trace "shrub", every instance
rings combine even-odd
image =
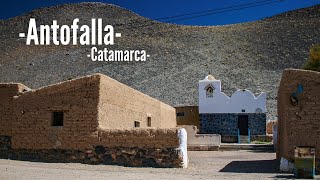
[[[310,54],[307,62],[304,64],[303,69],[309,70],[318,71],[320,72],[320,44],[313,46],[310,50]]]

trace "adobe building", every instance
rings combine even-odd
[[[273,129],[276,125],[277,126],[278,123],[277,120],[269,120],[267,123],[267,127],[266,131],[267,129],[267,134],[273,134]]]
[[[181,167],[186,167],[186,152],[184,148],[183,141],[185,130],[180,128],[176,128],[176,113],[174,108],[101,74],[96,74],[48,86],[33,90],[19,83],[0,84],[0,157],[18,159],[22,157],[28,157],[32,160],[57,161],[115,164],[134,166]]]
[[[245,89],[239,89],[229,98],[225,93],[221,92],[221,80],[216,80],[213,76],[209,75],[204,79],[199,81],[199,112],[200,128],[199,126],[200,133],[205,133],[220,134],[221,136],[222,142],[237,142],[239,138],[243,137],[248,140],[249,137],[260,136],[266,136],[266,93],[263,92],[256,98],[253,93]]]
[[[199,110],[198,106],[177,106],[179,107],[175,107],[177,116],[177,125],[192,125],[198,127],[200,126],[199,117]]]
[[[294,69],[287,69],[283,72],[278,92],[278,131],[277,154],[277,159],[285,158],[293,163],[294,159],[294,150],[296,146],[304,146],[315,147],[316,165],[318,173],[320,172],[320,72],[311,71]]]

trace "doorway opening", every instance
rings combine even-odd
[[[248,115],[238,115],[238,127],[240,135],[248,135]]]

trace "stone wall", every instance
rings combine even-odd
[[[290,160],[294,160],[294,146],[314,146],[316,149],[316,157],[320,162],[320,89],[320,72],[292,69],[286,69],[283,73],[278,93],[278,137],[277,158],[285,157]],[[298,90],[299,84],[300,86],[300,90]],[[301,93],[294,93],[299,91]],[[302,92],[300,91],[302,86]]]
[[[199,118],[199,110],[198,106],[182,106],[178,107],[175,107],[177,114],[177,125],[193,125],[199,128],[200,127]]]
[[[91,164],[109,164],[129,166],[169,167],[187,167],[188,159],[187,157],[186,144],[182,139],[187,137],[185,130],[180,128],[166,129],[132,129],[110,130],[99,130],[96,137],[92,138],[91,147],[85,149],[59,148],[52,146],[51,148],[43,149],[36,149],[30,148],[16,149],[11,146],[15,140],[8,136],[0,136],[0,158],[5,158],[22,160],[48,162],[75,162]]]
[[[27,149],[5,151],[5,152],[0,150],[0,158],[28,161],[44,162],[57,163],[74,163],[93,164],[116,165],[124,166],[141,167],[151,167],[174,168],[178,168],[182,167],[181,162],[179,155],[176,149],[164,148],[160,149],[148,148],[130,148],[116,147],[112,148],[100,146],[98,146],[93,150],[82,151],[78,150],[63,150],[59,149],[43,150],[25,150]]]
[[[232,136],[237,136],[238,134],[238,115],[248,115],[248,128],[250,128],[251,134],[252,135],[265,135],[266,133],[266,114],[264,113],[250,113],[246,114],[242,113],[241,114],[233,113],[218,113],[216,114],[200,114],[200,133],[206,133],[219,134],[223,136],[225,135]]]
[[[269,135],[251,135],[250,138],[251,143],[255,143],[253,141],[270,142],[272,142],[272,139],[273,137]],[[221,142],[224,143],[238,143],[238,136],[233,136],[223,135],[225,136],[221,136]]]

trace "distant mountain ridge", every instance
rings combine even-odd
[[[286,68],[300,68],[307,58],[311,46],[320,42],[320,5],[288,12],[259,21],[232,25],[218,26],[184,26],[157,22],[140,16],[128,10],[113,5],[101,3],[76,3],[38,9],[24,15],[9,19],[0,21],[0,36],[1,42],[0,49],[2,53],[0,60],[0,82],[20,82],[31,88],[36,88],[72,78],[95,73],[103,73],[138,90],[173,106],[184,105],[197,105],[198,99],[198,80],[202,79],[210,72],[217,79],[222,80],[222,91],[230,96],[237,88],[246,88],[257,94],[262,91],[267,92],[268,103],[267,104],[269,119],[276,115],[276,106],[277,90],[282,70]],[[145,49],[151,56],[147,62],[139,63],[133,62],[129,63],[123,62],[93,62],[86,56],[90,51],[91,46],[56,46],[52,45],[46,46],[25,46],[25,40],[18,37],[19,32],[27,32],[28,22],[31,17],[35,18],[39,24],[52,24],[52,20],[57,20],[59,24],[71,25],[74,18],[80,18],[79,25],[88,24],[92,18],[103,18],[104,24],[110,24],[114,26],[116,31],[121,33],[122,37],[117,39],[114,46],[97,46],[101,49],[105,47],[109,49]]]

